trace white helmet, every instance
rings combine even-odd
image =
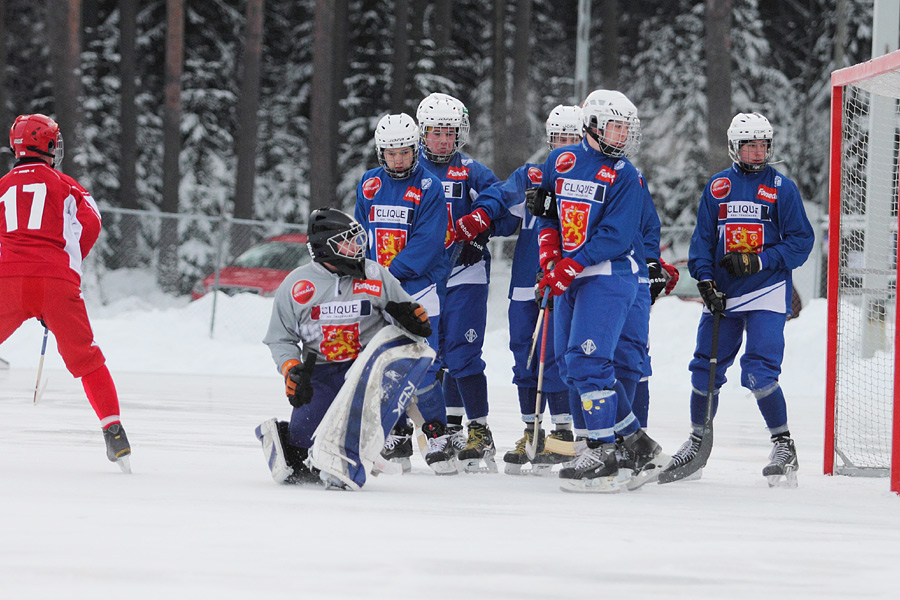
[[[468,114],[463,103],[449,95],[434,92],[421,101],[417,109],[416,116],[420,130],[421,146],[428,158],[437,165],[449,162],[453,155],[467,142],[469,126]],[[453,128],[456,134],[456,139],[453,150],[447,154],[436,154],[429,150],[425,142],[425,135],[435,127],[446,127]]]
[[[560,104],[551,111],[546,123],[547,142],[551,151],[560,145],[560,136],[565,135],[572,135],[577,136],[580,140],[583,130],[583,124],[582,111],[579,106],[568,106]]]
[[[637,116],[637,110],[634,104],[622,93],[614,90],[595,90],[588,95],[582,105],[584,132],[599,144],[601,152],[611,157],[629,156],[635,152],[640,142],[640,121]],[[610,144],[603,141],[602,134],[609,122],[617,122],[626,124],[628,128],[626,140],[621,144]]]
[[[757,112],[751,113],[739,113],[733,119],[727,131],[729,156],[743,170],[749,172],[760,172],[767,166],[772,154],[773,143],[773,129],[767,118]],[[763,162],[757,163],[747,163],[740,160],[739,150],[743,143],[754,140],[765,140],[769,143]]]
[[[403,179],[409,176],[416,168],[418,161],[418,152],[419,130],[415,122],[411,116],[405,113],[387,115],[380,120],[376,128],[374,136],[378,161],[380,165],[392,179]],[[391,148],[405,148],[411,147],[413,155],[413,161],[410,167],[401,171],[394,170],[389,167],[384,156],[384,150]]]

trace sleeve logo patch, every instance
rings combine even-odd
[[[362,188],[363,195],[366,199],[370,200],[374,198],[374,197],[380,189],[382,185],[380,178],[376,177],[372,177],[367,180],[363,183]]]
[[[718,178],[711,183],[710,188],[710,192],[714,198],[721,200],[725,198],[730,194],[731,188],[731,184],[730,179],[724,177]]]
[[[555,168],[558,173],[565,173],[571,170],[575,166],[576,158],[572,152],[562,152],[557,158],[555,164]]]
[[[292,296],[295,301],[301,304],[305,304],[309,302],[315,294],[316,290],[314,284],[307,280],[300,280],[292,286],[291,293]]]
[[[371,280],[368,279],[364,280],[354,280],[353,283],[352,293],[356,294],[358,293],[362,293],[378,297],[382,296],[382,282],[378,280]]]
[[[542,172],[539,168],[535,167],[529,167],[527,171],[527,175],[530,182],[535,186],[541,185],[542,180]]]

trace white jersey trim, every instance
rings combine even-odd
[[[726,311],[738,312],[762,310],[779,313],[786,313],[787,309],[785,297],[785,293],[786,281],[780,281],[773,285],[750,292],[741,296],[726,298]],[[705,311],[709,310],[704,307]]]

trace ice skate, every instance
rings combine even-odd
[[[468,426],[468,436],[465,448],[458,453],[457,462],[465,473],[497,473],[498,469],[494,459],[496,451],[491,432],[487,425],[471,421]]]
[[[449,437],[450,445],[448,449],[455,458],[466,446],[467,437],[462,425],[454,425],[448,424],[446,427],[446,432]]]
[[[634,491],[646,484],[657,480],[661,472],[666,469],[672,461],[672,457],[661,453],[661,446],[647,434],[642,428],[636,432],[623,438],[617,450],[622,452],[622,461],[619,466],[631,470],[631,477],[626,484],[627,490]]]
[[[571,459],[571,456],[558,453],[544,447],[538,453],[532,462],[533,466],[532,473],[541,476],[547,476],[552,475],[552,469],[554,465],[566,463]],[[562,429],[551,432],[548,438],[565,442],[574,442],[574,437],[571,430]]]
[[[116,463],[124,473],[131,473],[130,460],[131,448],[125,432],[120,423],[114,423],[103,430],[104,439],[106,446],[107,456],[110,461]]]
[[[453,458],[453,452],[451,448],[450,437],[446,432],[444,425],[436,420],[423,425],[422,430],[426,437],[427,441],[425,460],[429,467],[438,475],[454,475],[458,474],[458,469],[456,463]]]
[[[684,465],[693,460],[697,455],[699,451],[701,442],[701,437],[693,433],[691,433],[688,439],[671,458],[668,465],[663,470],[663,472],[668,472]],[[702,476],[702,471],[705,463],[693,473],[682,479],[682,481],[690,481],[699,480]],[[664,478],[660,478],[658,474],[659,483],[669,483]]]
[[[618,493],[623,485],[617,463],[614,443],[599,443],[592,440],[580,455],[573,466],[563,469],[560,473],[561,482],[560,489],[565,492],[586,493]]]
[[[404,474],[411,470],[411,462],[410,458],[413,453],[412,440],[413,428],[407,423],[398,423],[393,427],[386,440],[381,456],[388,461],[399,464]]]
[[[523,466],[527,465],[530,461],[526,453],[526,446],[531,440],[534,434],[534,427],[531,425],[527,425],[521,438],[517,441],[513,449],[505,453],[503,460],[505,464],[504,473],[511,475],[524,475],[532,472],[528,470],[523,470]],[[543,449],[544,435],[543,429],[539,429],[537,448],[539,452]]]
[[[798,487],[797,472],[799,466],[794,441],[787,435],[780,435],[773,438],[773,448],[770,454],[770,463],[764,467],[762,474],[766,477],[769,487],[779,487],[794,488]]]

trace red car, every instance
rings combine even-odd
[[[307,246],[307,236],[303,234],[287,234],[270,238],[248,249],[219,272],[218,289],[229,295],[240,293],[256,293],[265,296],[272,296],[284,278],[294,269],[311,261]],[[192,291],[193,299],[198,299],[211,290],[216,284],[215,273],[211,273],[196,283]]]

